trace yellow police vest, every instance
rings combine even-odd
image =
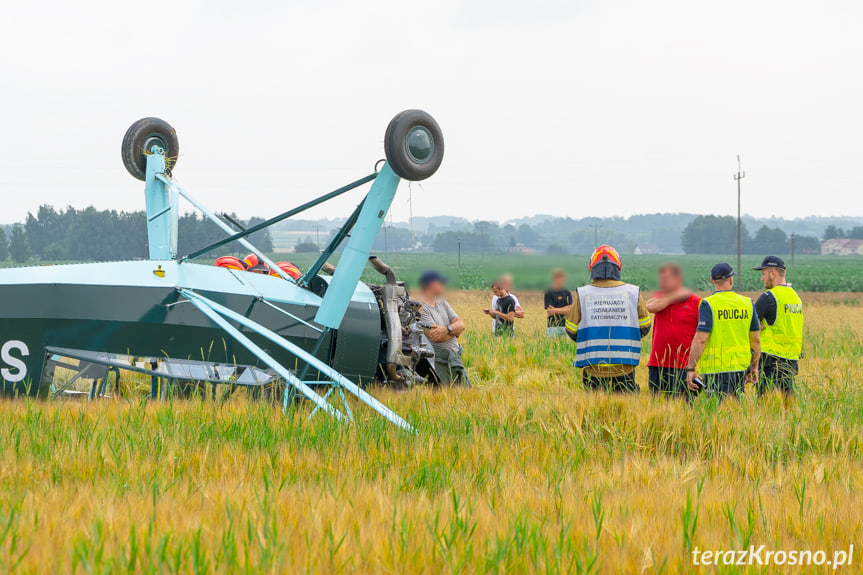
[[[748,298],[731,291],[721,291],[705,298],[712,310],[713,324],[703,353],[698,365],[698,371],[705,374],[745,371],[750,365],[752,356],[749,339],[754,311],[752,301]]]
[[[797,293],[790,286],[777,286],[768,290],[774,297],[777,304],[776,320],[772,326],[764,326],[761,335],[761,348],[764,353],[791,360],[799,360],[802,354],[803,336],[803,305]]]

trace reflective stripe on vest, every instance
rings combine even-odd
[[[627,284],[606,288],[591,286],[580,287],[576,293],[579,300],[581,318],[577,327],[575,367],[584,367],[595,365],[638,365],[641,351],[641,342],[638,315],[639,287]]]
[[[744,371],[750,366],[752,356],[749,339],[754,311],[751,299],[731,291],[721,291],[702,300],[708,303],[712,311],[713,323],[704,351],[698,365],[698,371],[705,374]]]
[[[761,346],[762,352],[782,358],[794,360],[799,360],[802,354],[803,336],[803,305],[797,293],[790,286],[777,286],[768,290],[774,297],[777,304],[776,320],[772,326],[764,326],[761,335]]]

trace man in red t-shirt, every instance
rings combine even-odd
[[[683,271],[678,264],[668,263],[659,268],[658,275],[659,291],[647,302],[646,306],[649,312],[654,313],[652,343],[652,352],[648,363],[649,377],[649,387],[652,393],[667,395],[683,395],[688,396],[691,392],[686,385],[686,368],[688,364],[690,347],[698,325],[700,299],[683,286]]]

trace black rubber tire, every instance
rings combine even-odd
[[[388,125],[385,136],[385,153],[388,163],[395,173],[402,178],[411,181],[418,181],[426,179],[435,173],[441,164],[444,153],[444,141],[441,129],[432,116],[421,110],[406,110],[396,115]],[[423,128],[425,133],[431,138],[432,146],[431,152],[429,157],[418,163],[409,150],[407,137],[418,127]]]
[[[179,155],[179,144],[176,131],[168,123],[161,119],[153,117],[149,117],[138,120],[129,127],[123,139],[121,151],[124,165],[127,171],[135,178],[144,181],[146,177],[146,155],[153,144],[157,144],[164,149],[166,158],[166,172],[169,177]]]

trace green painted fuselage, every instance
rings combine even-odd
[[[190,289],[249,318],[311,352],[321,333],[290,315],[313,324],[322,298],[281,278],[190,263],[135,261],[0,269],[0,377],[3,393],[39,393],[46,346],[155,358],[188,359],[259,366],[259,360],[231,338],[178,293],[177,287]],[[340,328],[327,334],[316,355],[357,383],[373,379],[381,350],[381,324],[379,308],[368,286],[359,283]],[[242,331],[288,368],[296,368],[294,357],[252,332]],[[265,300],[289,313],[282,313],[261,300]],[[318,376],[308,372],[307,380]]]

